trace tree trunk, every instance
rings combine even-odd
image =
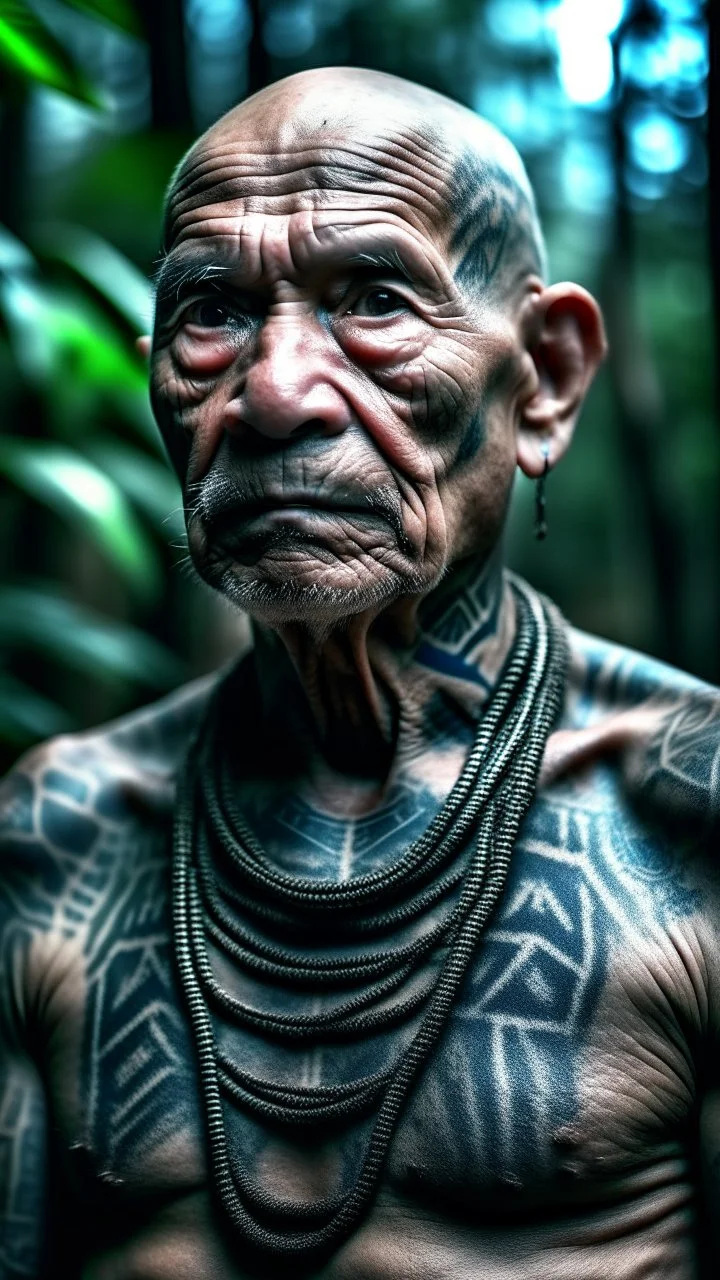
[[[155,129],[162,130],[185,131],[190,129],[192,120],[188,84],[183,0],[153,0],[142,7],[150,55],[152,110],[152,122]]]
[[[618,447],[647,535],[653,606],[654,649],[662,659],[684,667],[681,542],[668,495],[664,490],[662,464],[667,427],[661,384],[636,311],[636,259],[633,217],[626,183],[628,95],[620,76],[620,45],[633,26],[632,8],[614,40],[617,95],[611,121],[615,190],[615,210],[605,276],[605,304],[610,342],[609,369],[616,399]]]
[[[265,14],[265,6],[261,0],[249,0],[249,9],[252,21],[252,30],[251,37],[248,43],[248,95],[252,95],[271,82],[271,69],[269,55],[263,40],[263,21]]]
[[[27,207],[27,100],[25,92],[18,90],[14,94],[7,93],[0,109],[0,216],[0,222],[19,238],[24,239]]]

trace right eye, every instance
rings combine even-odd
[[[185,314],[185,320],[202,328],[215,329],[226,326],[234,317],[233,312],[223,303],[210,300],[201,300],[192,304]]]

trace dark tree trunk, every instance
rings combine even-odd
[[[25,237],[27,190],[27,98],[19,88],[14,94],[7,93],[0,109],[0,206],[0,222],[21,239]]]
[[[716,370],[720,359],[720,157],[720,145],[720,10],[716,3],[709,3],[705,6],[709,28],[710,58],[708,128],[709,194],[709,225],[710,249],[713,283],[714,312],[716,347]],[[716,386],[716,394],[720,388]]]
[[[618,446],[629,481],[629,486],[646,530],[653,603],[654,649],[663,660],[685,666],[682,621],[682,577],[681,542],[662,474],[663,450],[668,431],[661,384],[637,314],[636,254],[634,222],[626,180],[628,158],[626,141],[629,95],[620,78],[620,48],[624,35],[632,31],[634,14],[632,8],[614,41],[617,98],[612,115],[612,146],[615,180],[615,209],[604,283],[604,299],[610,343],[609,369],[616,399]]]
[[[715,0],[707,0],[705,11],[709,32],[710,59],[708,89],[708,132],[707,136],[709,176],[708,189],[709,245],[712,277],[713,313],[715,345],[715,405],[720,427],[720,378],[717,373],[720,366],[720,155],[719,151],[720,145],[720,11]],[[716,638],[720,641],[720,590],[716,589]],[[718,546],[718,533],[720,529],[720,521],[716,515],[715,546]],[[715,680],[720,679],[720,656],[716,662]]]
[[[248,94],[251,95],[263,88],[271,82],[271,72],[270,59],[263,40],[263,22],[266,12],[266,6],[262,0],[249,0],[249,9],[252,21],[252,30],[251,37],[248,43]]]
[[[151,86],[153,128],[161,130],[188,130],[191,126],[191,111],[187,71],[183,0],[152,0],[142,8],[150,54]]]

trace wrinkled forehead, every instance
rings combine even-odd
[[[432,126],[379,127],[372,133],[367,123],[349,122],[342,131],[326,126],[309,131],[306,118],[283,120],[273,132],[260,134],[253,128],[222,129],[204,136],[187,156],[176,175],[166,204],[165,241],[166,249],[201,221],[206,211],[241,214],[290,215],[305,210],[351,212],[380,210],[408,223],[414,229],[440,243],[447,237],[451,206],[448,202],[448,152]]]
[[[234,220],[236,235],[250,217],[255,222],[277,215],[299,218],[306,213],[323,221],[381,217],[411,231],[415,240],[429,242],[454,271],[457,266],[465,283],[496,288],[545,272],[544,246],[531,190],[520,157],[506,138],[473,112],[422,87],[376,73],[337,69],[319,73],[303,73],[264,90],[227,114],[192,147],[176,173],[167,199],[164,235],[166,253],[179,241],[214,233],[224,220]]]

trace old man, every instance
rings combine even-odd
[[[516,466],[538,481],[560,464],[605,342],[597,304],[576,284],[547,284],[542,238],[527,177],[510,143],[470,112],[428,91],[385,75],[332,68],[288,78],[233,109],[196,143],[178,169],[169,191],[150,365],[153,408],[185,493],[190,554],[199,575],[252,618],[254,646],[227,671],[105,729],[53,742],[30,754],[5,781],[3,803],[1,1276],[82,1276],[90,1280],[224,1280],[285,1275],[353,1280],[688,1278],[712,1264],[719,1189],[720,888],[712,836],[718,821],[718,695],[685,675],[568,629],[551,604],[501,568],[502,529]]]

